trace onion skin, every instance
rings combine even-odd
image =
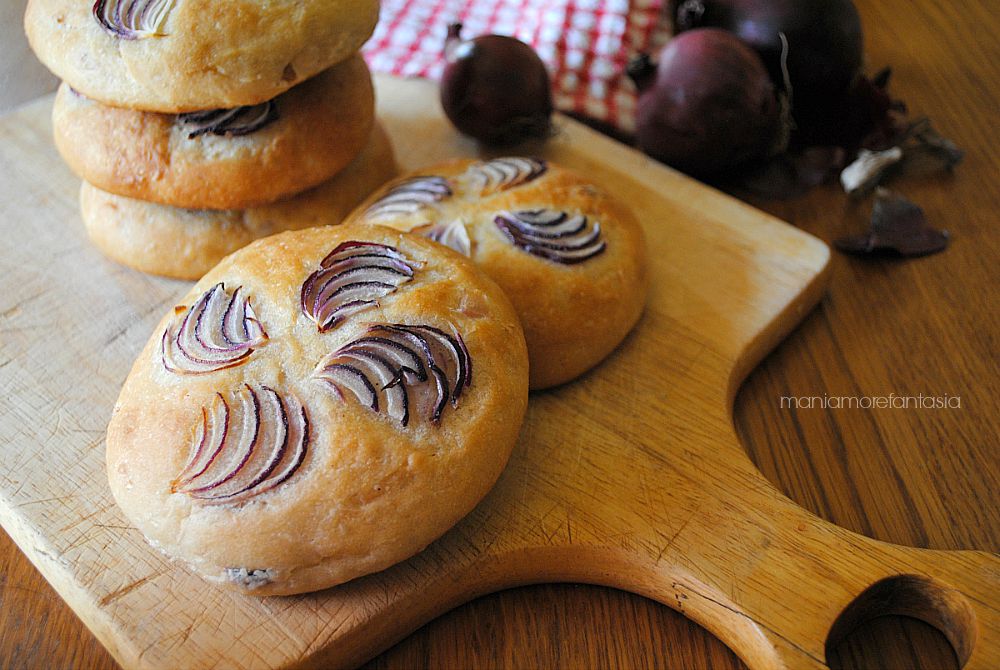
[[[863,36],[860,18],[852,0],[673,0],[672,6],[675,29],[678,33],[699,28],[714,27],[732,32],[761,56],[775,85],[784,89],[785,75],[781,67],[782,33],[788,41],[787,66],[792,112],[798,131],[792,138],[799,144],[818,144],[829,142],[828,131],[833,131],[840,113],[831,109],[847,95],[863,67]]]
[[[460,36],[461,24],[454,24],[450,26],[445,48],[446,65],[440,84],[440,100],[445,114],[459,131],[488,145],[501,146],[513,144],[526,139],[547,137],[551,132],[552,98],[549,76],[544,64],[531,47],[515,38],[497,35],[487,35],[464,41]]]
[[[781,106],[773,85],[758,55],[729,32],[718,29],[700,29],[683,33],[671,40],[661,52],[656,65],[644,56],[629,64],[629,74],[639,90],[636,140],[641,150],[661,161],[693,176],[704,177],[728,171],[752,160],[765,157],[782,143],[783,133]]]

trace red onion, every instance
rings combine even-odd
[[[287,480],[302,465],[308,445],[309,429],[305,410],[292,395],[282,396],[266,385],[256,388],[246,384],[229,400],[218,392],[210,408],[202,408],[201,419],[197,426],[189,460],[172,485],[172,491],[183,493],[208,504],[237,503],[272,489]]]
[[[460,334],[450,335],[435,327],[425,325],[377,324],[370,327],[365,335],[347,344],[320,362],[314,375],[316,380],[324,383],[339,398],[345,402],[349,396],[375,412],[383,412],[403,426],[408,425],[413,409],[436,425],[449,400],[455,408],[464,390],[471,384],[472,360]]]
[[[465,224],[461,219],[455,219],[448,223],[431,224],[414,231],[419,235],[443,245],[467,257],[472,255],[472,243]]]
[[[475,163],[469,167],[464,176],[479,193],[481,197],[491,195],[530,182],[544,174],[547,170],[547,165],[545,161],[540,159],[519,157],[506,157]]]
[[[414,273],[414,263],[393,247],[376,243],[349,241],[339,245],[320,263],[321,267],[310,275],[302,285],[300,302],[303,313],[316,323],[320,333],[335,327],[348,316],[378,303],[379,299],[396,291],[400,285],[411,280]]]
[[[606,249],[606,242],[601,239],[601,231],[599,223],[589,221],[587,217],[579,214],[570,217],[566,212],[544,209],[501,212],[494,219],[495,224],[510,243],[533,255],[562,264],[576,264],[597,256]]]
[[[707,176],[727,170],[780,149],[784,138],[781,108],[775,90],[759,57],[732,34],[718,29],[699,29],[683,33],[671,40],[661,52],[656,65],[643,55],[629,64],[629,74],[639,90],[636,138],[641,149],[657,159],[692,175]]]
[[[432,207],[436,203],[451,197],[453,193],[451,185],[446,178],[438,176],[417,176],[405,180],[391,187],[388,192],[373,203],[365,212],[365,217],[376,221],[381,218],[393,218],[400,215],[410,215]]]
[[[178,122],[188,127],[188,138],[193,139],[201,135],[210,133],[216,135],[240,136],[249,134],[266,126],[278,119],[278,112],[276,102],[272,100],[256,105],[225,109],[210,110],[179,114],[177,118]]]
[[[461,24],[453,24],[449,29],[445,50],[446,64],[440,87],[440,98],[444,112],[459,131],[488,144],[498,145],[511,144],[525,139],[546,137],[550,132],[550,119],[553,109],[549,77],[544,64],[531,47],[512,37],[489,34],[469,40],[460,39]]]
[[[845,96],[861,70],[863,63],[863,38],[860,18],[852,0],[675,0],[675,30],[682,31],[705,27],[721,28],[731,32],[760,54],[775,84],[784,88],[786,72],[791,91],[792,114],[799,129],[797,136],[801,142],[815,143],[821,141],[827,126],[836,125],[837,116],[826,111]],[[782,68],[783,40],[787,41],[786,70]]]
[[[393,331],[414,336],[422,341],[422,349],[427,355],[429,364],[432,368],[437,367],[443,371],[446,379],[455,379],[449,390],[452,405],[457,406],[458,400],[466,388],[471,385],[472,371],[472,361],[463,339],[456,330],[454,337],[437,328],[425,325],[416,325],[410,326],[398,324],[389,328]]]
[[[163,27],[177,0],[96,0],[92,10],[94,16],[101,26],[116,36],[127,40],[164,35]]]
[[[249,301],[249,296],[244,296],[242,287],[237,287],[230,296],[221,282],[207,291],[188,309],[165,330],[161,339],[161,359],[166,369],[177,374],[203,374],[238,365],[246,361],[255,348],[263,344],[268,338]]]

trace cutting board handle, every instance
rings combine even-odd
[[[570,516],[560,519],[555,507],[549,516],[563,529],[532,533],[529,528],[499,530],[491,543],[474,551],[453,535],[442,543],[448,547],[464,546],[465,561],[453,561],[451,570],[431,576],[414,561],[354,583],[360,592],[381,591],[380,581],[395,585],[393,595],[341,630],[325,651],[311,660],[316,667],[348,666],[361,662],[437,615],[480,595],[520,585],[551,582],[581,582],[616,587],[660,601],[699,623],[733,649],[752,670],[826,669],[828,655],[854,628],[875,617],[892,614],[919,618],[940,630],[952,644],[961,667],[971,670],[996,670],[1000,653],[1000,557],[983,552],[922,550],[883,543],[843,529],[812,515],[781,494],[746,461],[740,486],[730,476],[727,494],[709,491],[699,508],[676,512],[686,516],[669,535],[638,518],[617,517],[620,534],[599,536],[571,531]],[[593,508],[575,507],[572,519],[606,510],[610,501],[595,498]]]
[[[990,670],[1000,667],[1000,557],[985,552],[923,550],[884,543],[847,531],[812,515],[781,496],[781,502],[789,508],[771,517],[770,544],[762,561],[748,577],[767,576],[761,583],[778,585],[784,579],[800,586],[781,596],[774,596],[765,589],[737,589],[736,600],[744,614],[761,623],[764,636],[769,638],[781,663],[763,663],[760,668],[825,667],[830,652],[858,627],[879,616],[900,615],[919,619],[938,629],[952,645],[961,668],[969,670]],[[750,552],[743,560],[754,560]]]
[[[828,653],[857,627],[878,616],[903,615],[925,621],[942,632],[954,648],[960,667],[970,670],[996,670],[1000,654],[1000,557],[985,552],[920,550],[876,541],[832,525],[793,504],[758,475],[757,488],[734,493],[734,500],[760,496],[772,510],[749,507],[732,514],[727,524],[711,514],[692,516],[666,546],[640,540],[627,547],[561,540],[486,553],[449,579],[447,589],[432,588],[442,604],[434,614],[483,593],[525,584],[562,581],[600,584],[634,592],[666,604],[705,627],[733,649],[752,670],[827,669]],[[750,532],[734,534],[740,528]]]
[[[694,513],[666,547],[645,543],[632,556],[580,555],[575,559],[603,568],[603,577],[591,574],[589,580],[634,591],[663,602],[699,622],[731,647],[754,670],[827,667],[828,653],[857,627],[881,615],[902,615],[922,620],[940,630],[953,646],[961,669],[995,670],[1000,664],[1000,557],[985,552],[923,550],[885,543],[853,533],[816,517],[782,495],[750,465],[744,473],[746,486],[730,490],[729,500],[713,496],[712,509]],[[720,518],[720,508],[729,518]]]
[[[906,616],[922,620],[939,630],[951,644],[961,667],[987,667],[983,649],[991,644],[977,644],[980,617],[995,617],[996,613],[985,608],[977,615],[976,600],[947,583],[917,574],[898,574],[876,581],[855,598],[840,614],[830,628],[826,641],[827,655],[843,641],[852,631],[876,617],[888,615]],[[977,647],[980,651],[971,665]]]

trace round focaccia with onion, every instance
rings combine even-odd
[[[361,56],[354,56],[270,101],[255,106],[200,111],[188,114],[164,114],[111,107],[86,98],[63,83],[53,104],[53,126],[55,143],[65,161],[78,176],[105,192],[175,207],[226,210],[258,206],[310,189],[335,175],[353,160],[370,136],[374,118],[374,94],[370,74]]]
[[[377,226],[335,226],[283,233],[250,244],[212,269],[159,324],[125,382],[107,432],[107,469],[112,495],[126,515],[155,547],[185,562],[206,579],[256,595],[290,594],[322,589],[389,566],[420,551],[472,509],[497,480],[516,441],[527,403],[527,353],[517,316],[502,290],[468,260],[426,239]]]
[[[366,146],[348,166],[320,185],[292,197],[262,206],[240,210],[200,210],[172,207],[107,193],[86,182],[81,185],[80,196],[81,215],[91,242],[108,258],[143,272],[177,278],[197,280],[227,255],[257,239],[281,232],[315,226],[339,224],[365,197],[397,174],[398,170],[389,137],[382,126],[376,123]]]
[[[379,0],[310,0],[261,2],[257,0],[231,0],[224,3],[206,0],[29,0],[24,19],[25,32],[36,55],[52,72],[82,94],[110,106],[169,113],[229,108],[261,104],[355,54],[375,29],[379,10]]]
[[[629,209],[610,194],[572,171],[537,158],[507,157],[483,161],[458,160],[421,169],[385,185],[357,209],[347,221],[382,225],[428,237],[470,258],[506,291],[521,319],[529,352],[531,389],[538,389],[564,383],[586,372],[611,353],[638,321],[644,306],[648,285],[644,237],[641,227]]]

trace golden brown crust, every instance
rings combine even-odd
[[[529,351],[531,389],[540,389],[564,383],[586,372],[613,351],[641,317],[648,287],[644,237],[636,218],[624,204],[575,173],[550,163],[540,177],[484,197],[464,175],[477,161],[459,160],[423,168],[387,184],[356,209],[347,222],[375,222],[401,230],[420,230],[429,223],[464,221],[472,244],[471,258],[507,292],[521,319]],[[493,221],[499,212],[547,208],[587,216],[590,221],[599,223],[606,250],[583,262],[566,265],[535,256],[509,243]],[[454,194],[417,212],[389,217],[372,217],[366,210],[394,186],[416,175],[447,177]]]
[[[241,285],[270,338],[242,365],[198,376],[173,374],[164,368],[160,355],[161,335],[175,312],[166,315],[139,356],[123,388],[107,432],[107,468],[111,489],[122,510],[156,547],[190,564],[201,576],[244,591],[240,569],[267,571],[250,592],[260,595],[299,593],[328,587],[401,561],[422,549],[470,511],[496,481],[514,445],[527,403],[527,358],[516,314],[502,291],[466,259],[423,239],[382,228],[341,226],[285,233],[258,241],[226,259],[201,280],[178,304],[186,307],[219,281],[231,289]],[[307,410],[310,426],[309,450],[302,466],[287,482],[240,505],[206,505],[170,488],[188,458],[202,406],[217,393],[239,388],[244,383],[267,385],[299,400]],[[358,403],[340,400],[311,375],[324,356],[360,335],[370,322],[425,324],[461,332],[474,365],[473,379],[456,408],[448,407],[439,424],[414,419],[407,427]],[[421,264],[412,281],[374,307],[322,334],[301,312],[298,295],[303,281],[339,242],[360,238],[393,246]]]
[[[106,106],[73,93],[65,83],[60,88],[53,107],[53,125],[56,144],[65,161],[84,180],[109,193],[177,207],[215,209],[242,209],[270,202],[306,190],[332,177],[355,157],[370,135],[374,114],[374,96],[369,71],[360,55],[346,61],[276,98],[278,119],[244,136],[217,136],[210,133],[189,138],[190,129],[173,115],[144,112]]]
[[[357,51],[372,33],[378,17],[377,0],[310,0],[306,2],[235,0],[223,3],[206,0],[177,0],[164,25],[165,36],[125,40],[104,29],[92,15],[93,0],[30,0],[25,15],[25,29],[34,52],[45,65],[72,87],[91,98],[112,106],[171,113],[257,104],[273,98],[293,86],[342,61]]]
[[[91,241],[109,258],[143,272],[183,279],[198,279],[224,257],[256,239],[284,231],[323,225],[338,225],[356,204],[397,173],[397,169],[390,142],[383,128],[377,124],[367,145],[351,164],[330,180],[310,190],[279,202],[246,210],[195,210],[175,208],[109,194],[83,182],[80,195],[82,217]]]

